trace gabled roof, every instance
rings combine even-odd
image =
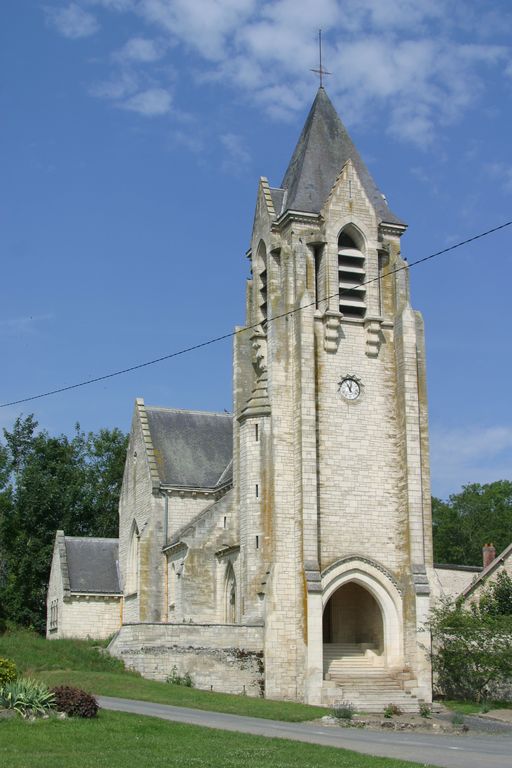
[[[233,414],[201,412],[144,406],[160,482],[166,486],[197,488],[214,488],[230,483],[232,478],[233,422]]]
[[[502,551],[486,568],[482,569],[479,575],[460,595],[463,599],[469,597],[477,588],[483,584],[486,580],[499,566],[503,564],[505,560],[512,556],[512,543]]]
[[[72,593],[101,594],[116,595],[121,593],[118,569],[118,558],[119,540],[112,538],[80,537],[65,536],[63,531],[57,531],[56,539],[60,555],[60,564],[64,588],[65,592]]]
[[[403,225],[402,221],[391,212],[384,197],[375,183],[338,115],[324,88],[320,86],[282,182],[281,187],[284,192],[284,199],[281,211],[276,208],[276,214],[289,210],[313,213],[320,213],[339,174],[348,160],[352,161],[367,195],[381,221]],[[271,189],[274,205],[280,201],[278,190]]]

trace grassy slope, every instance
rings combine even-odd
[[[289,702],[280,702],[192,689],[144,679],[135,673],[126,671],[120,661],[98,651],[97,644],[89,641],[63,640],[47,640],[32,632],[25,630],[17,630],[0,636],[0,656],[13,658],[22,674],[42,679],[50,685],[68,684],[77,686],[97,695],[108,695],[189,707],[293,722],[315,719],[327,713],[327,709]]]
[[[492,709],[512,709],[512,702],[492,702],[479,703],[468,701],[461,701],[447,700],[443,702],[445,706],[454,711],[469,715],[474,714],[478,714],[482,712],[486,712]]]
[[[203,728],[129,714],[101,711],[96,720],[40,720],[29,722],[18,719],[0,721],[0,764],[14,768],[109,768],[125,768],[134,764],[139,768],[193,768],[223,768],[272,766],[272,768],[359,768],[419,768],[416,763],[369,756],[349,751],[303,743]]]

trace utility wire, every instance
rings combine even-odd
[[[207,340],[202,342],[145,362],[128,367],[120,370],[28,397],[0,404],[0,408],[3,408],[28,402],[79,388],[103,381],[171,359],[178,357],[257,328],[262,324],[258,323],[253,325],[244,327]],[[267,319],[267,325],[275,320],[292,315],[302,310],[334,298],[348,290],[353,290],[378,281],[388,276],[421,264],[501,230],[512,225],[512,219],[498,226],[464,240],[417,260],[396,268],[376,277],[353,286],[349,289],[343,290],[300,306]]]

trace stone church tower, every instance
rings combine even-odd
[[[209,414],[136,404],[120,503],[119,564],[122,593],[122,625],[109,650],[148,676],[165,678],[173,667],[190,674],[198,687],[328,704],[342,698],[366,709],[381,709],[392,700],[404,707],[431,698],[431,675],[427,652],[430,636],[422,629],[429,611],[432,549],[424,340],[421,316],[410,307],[408,269],[400,254],[400,238],[407,227],[389,209],[324,91],[320,86],[280,188],[272,188],[264,177],[260,182],[251,243],[246,325],[236,331],[234,346],[234,414]]]
[[[249,256],[252,275],[247,288],[247,329],[236,336],[234,368],[235,441],[234,486],[240,512],[241,622],[261,620],[265,627],[266,695],[321,703],[329,686],[323,670],[364,669],[359,662],[402,675],[422,698],[431,699],[430,671],[424,647],[429,643],[422,627],[429,609],[428,571],[432,568],[432,549],[424,341],[422,317],[410,307],[407,267],[400,254],[400,238],[407,227],[392,213],[370,175],[322,86],[316,97],[280,188],[272,188],[261,178]]]

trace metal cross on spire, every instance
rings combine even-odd
[[[323,88],[323,76],[332,74],[324,69],[322,63],[322,31],[320,28],[318,32],[319,54],[319,68],[310,70],[319,75],[320,83],[320,87]]]

